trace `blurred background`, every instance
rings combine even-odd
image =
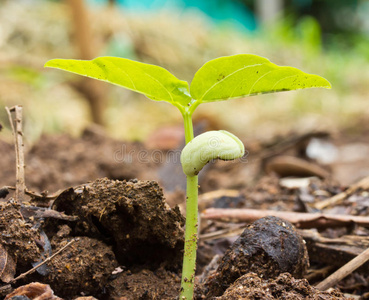
[[[332,84],[332,90],[314,89],[272,94],[201,105],[194,115],[195,121],[205,120],[215,128],[223,128],[231,131],[243,138],[255,138],[265,140],[292,131],[302,133],[317,130],[360,132],[368,128],[369,112],[368,106],[369,84],[369,2],[364,0],[203,0],[109,0],[0,0],[0,107],[23,104],[25,117],[25,137],[28,143],[35,143],[43,133],[68,133],[76,137],[93,122],[103,126],[111,137],[133,141],[147,140],[159,127],[181,126],[181,115],[175,108],[163,102],[155,102],[135,93],[97,81],[89,81],[75,75],[56,70],[43,68],[45,61],[54,58],[76,58],[89,59],[99,56],[119,56],[165,67],[179,78],[190,82],[195,72],[207,61],[216,57],[241,53],[251,53],[266,57],[278,65],[289,65],[327,78]],[[1,138],[12,140],[5,110],[1,108],[0,119],[4,127]]]

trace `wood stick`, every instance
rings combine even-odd
[[[344,226],[354,223],[362,226],[369,227],[369,217],[363,216],[341,215],[333,215],[317,213],[308,213],[286,212],[267,210],[245,209],[222,209],[210,208],[201,213],[201,218],[203,219],[222,220],[227,221],[231,220],[233,222],[253,222],[261,218],[268,216],[275,216],[286,220],[292,223],[299,228],[322,228]]]
[[[79,238],[75,238],[69,242],[64,246],[52,255],[44,260],[44,261],[31,269],[21,274],[17,277],[13,279],[10,283],[13,283],[18,280],[35,271],[35,270],[51,260],[57,255],[60,253],[75,242],[79,240]]]
[[[25,199],[25,177],[24,170],[25,166],[24,159],[24,146],[23,142],[22,119],[22,106],[17,105],[9,109],[8,107],[5,108],[8,114],[12,130],[14,136],[16,159],[16,184],[15,199],[18,203],[22,203]]]
[[[64,190],[58,190],[57,192],[50,194],[49,194],[42,192],[41,194],[30,190],[29,191],[26,187],[25,194],[27,195],[34,198],[40,198],[49,200],[53,200],[57,198],[63,191]],[[12,186],[3,186],[0,190],[2,189],[7,190],[16,190],[16,187]]]
[[[317,209],[321,210],[329,206],[333,206],[338,204],[340,203],[346,198],[352,194],[357,190],[360,188],[364,189],[368,189],[369,187],[369,176],[364,178],[358,182],[352,185],[345,191],[334,196],[319,202],[314,205]]]
[[[361,266],[366,262],[369,260],[369,248],[368,248],[359,255],[347,263],[316,286],[317,289],[324,291],[338,283],[341,280]]]

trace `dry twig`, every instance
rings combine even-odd
[[[354,223],[362,226],[369,227],[369,217],[363,216],[341,215],[333,215],[317,213],[308,213],[286,212],[267,210],[245,209],[224,209],[208,208],[201,214],[201,218],[215,220],[224,220],[226,221],[231,220],[234,222],[253,222],[261,218],[268,216],[275,216],[286,220],[292,223],[299,228],[321,228],[341,226],[350,225],[348,224]]]
[[[25,200],[25,183],[24,166],[25,168],[24,159],[24,146],[23,142],[22,121],[22,106],[17,105],[9,109],[8,107],[5,108],[8,114],[12,130],[14,137],[15,144],[16,162],[16,185],[15,200],[21,203]]]
[[[54,193],[50,194],[43,192],[41,194],[33,191],[31,191],[26,188],[25,190],[25,194],[31,197],[40,199],[53,200],[57,198],[63,191],[64,190],[60,190]],[[0,189],[9,190],[16,190],[16,187],[12,186],[4,186]]]
[[[317,285],[316,288],[323,291],[328,289],[336,284],[341,280],[361,266],[366,262],[369,260],[369,248],[368,248],[359,255],[350,261],[339,269],[324,280]]]
[[[356,183],[351,186],[345,191],[325,200],[315,204],[315,208],[321,210],[329,206],[331,206],[339,204],[345,199],[359,189],[368,189],[369,187],[369,176],[368,176]]]

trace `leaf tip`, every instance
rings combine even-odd
[[[332,87],[331,83],[327,80],[326,81],[326,86],[324,86],[324,88],[331,89]]]
[[[44,64],[44,68],[49,68],[54,67],[54,65],[55,59],[52,59],[48,61]]]
[[[322,77],[319,78],[321,78],[321,82],[322,82],[320,86],[322,88],[331,89],[332,87],[331,83],[326,79]]]
[[[315,87],[320,88],[322,88],[331,89],[332,87],[331,83],[326,79],[325,78],[318,75],[313,75],[316,79],[316,83],[317,83]]]

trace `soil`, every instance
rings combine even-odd
[[[57,296],[67,300],[89,295],[98,299],[177,299],[180,285],[184,228],[185,195],[181,181],[168,184],[178,168],[178,161],[150,160],[154,152],[144,143],[125,143],[111,139],[98,129],[90,127],[79,139],[65,135],[44,137],[26,152],[26,184],[29,191],[27,203],[16,204],[11,186],[15,185],[15,158],[12,145],[0,140],[0,150],[3,154],[0,164],[1,197],[0,210],[0,278],[3,284],[0,288],[1,296],[9,295],[8,299],[35,299],[16,292],[18,287],[32,295],[40,290],[47,291],[47,300]],[[198,256],[196,299],[347,299],[340,291],[365,296],[369,291],[366,265],[351,274],[328,292],[321,292],[310,285],[318,282],[351,259],[369,245],[366,238],[369,234],[365,226],[343,226],[317,230],[320,240],[309,238],[304,231],[298,230],[288,221],[268,216],[248,226],[236,235],[205,239],[201,236],[236,227],[235,223],[213,220],[201,220]],[[334,175],[341,167],[337,164],[319,164],[306,156],[302,150],[308,143],[300,143],[305,137],[294,137],[298,143],[290,139],[290,144],[274,142],[268,145],[256,142],[250,143],[249,154],[244,160],[233,162],[215,162],[206,167],[200,179],[200,212],[209,207],[226,208],[248,208],[284,211],[312,212],[315,204],[345,190],[348,185],[343,185]],[[368,211],[368,189],[361,188],[349,195],[340,203],[323,211],[334,214],[366,215]],[[304,171],[298,161],[292,168],[290,161],[279,162],[278,169],[269,163],[273,157],[289,155],[306,162]],[[350,244],[350,250],[332,242],[325,244],[323,238],[344,241],[347,236],[362,236],[361,240]],[[297,170],[307,183],[297,185],[277,171]],[[63,250],[35,272],[15,281],[12,280],[60,250]],[[169,153],[166,146],[162,144],[161,156]],[[321,169],[329,173],[329,177],[322,176]],[[329,266],[329,273],[321,271]],[[344,139],[336,145],[344,145]],[[36,281],[39,285],[28,285]]]
[[[26,223],[20,212],[20,206],[12,201],[0,203],[0,242],[3,247],[2,254],[7,253],[7,257],[2,265],[6,269],[7,265],[11,264],[11,260],[17,265],[17,269],[25,271],[29,268],[29,265],[41,256],[41,249],[42,243],[40,233],[36,228],[32,227],[30,223]],[[14,272],[15,274],[15,267]]]
[[[116,258],[120,264],[129,267],[141,264],[154,270],[161,265],[173,270],[179,270],[181,259],[181,250],[184,244],[183,233],[184,218],[177,207],[172,209],[165,203],[162,190],[155,181],[139,181],[135,179],[127,181],[119,181],[103,178],[88,184],[69,189],[57,197],[53,204],[52,208],[59,211],[63,211],[69,215],[76,215],[79,219],[71,224],[71,236],[86,236],[104,241],[113,247]],[[54,230],[60,222],[53,220],[45,224],[45,230],[49,236],[55,235]]]
[[[296,300],[305,299],[309,300],[328,299],[343,299],[343,294],[335,290],[328,292],[322,292],[310,286],[307,280],[294,278],[288,273],[284,273],[273,279],[265,279],[261,278],[256,274],[251,272],[237,279],[230,288],[228,288],[222,296],[217,298],[219,300],[232,300],[245,299],[249,300],[254,299],[264,299],[268,300],[277,299]]]
[[[265,218],[260,219],[247,227],[240,236],[225,253],[214,273],[209,276],[204,283],[204,291],[205,299],[212,299],[217,296],[221,296],[229,286],[244,274],[250,272],[254,272],[265,279],[277,277],[281,272],[287,272],[300,279],[306,272],[309,265],[307,250],[302,238],[290,223],[282,219],[270,216]]]
[[[51,285],[54,292],[59,296],[68,299],[71,295],[75,296],[80,295],[94,295],[99,297],[103,294],[104,288],[108,281],[109,277],[114,270],[119,265],[110,246],[96,239],[85,237],[79,237],[78,241],[64,251],[62,251],[58,257],[50,261],[47,265],[47,274],[36,280]],[[56,251],[67,244],[70,238],[60,238],[56,235],[51,242],[52,247]]]

